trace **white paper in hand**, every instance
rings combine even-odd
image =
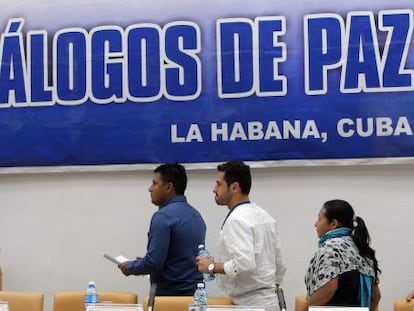
[[[104,254],[103,257],[111,261],[116,264],[119,264],[125,262],[130,261],[130,260],[122,255],[119,255],[115,257],[111,256],[107,254]]]

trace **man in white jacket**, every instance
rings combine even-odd
[[[251,186],[251,175],[249,166],[240,161],[233,161],[219,165],[216,183],[214,189],[216,204],[227,206],[229,210],[221,229],[218,242],[218,254],[215,259],[197,257],[197,264],[200,272],[219,274],[217,278],[222,294],[233,298],[234,305],[264,306],[267,311],[273,311],[277,309],[276,285],[281,283],[286,270],[281,253],[281,244],[276,222],[270,214],[249,200],[249,194]]]

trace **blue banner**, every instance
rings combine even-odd
[[[414,156],[413,128],[414,124],[414,51],[412,41],[414,21],[411,1],[350,1],[344,2],[295,0],[272,2],[262,0],[248,1],[206,1],[196,4],[187,0],[166,1],[65,1],[57,6],[54,1],[22,1],[5,5],[1,12],[0,71],[0,167],[136,164],[170,162],[193,163],[219,162],[234,159],[261,161],[332,159],[410,158]]]

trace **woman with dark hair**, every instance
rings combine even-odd
[[[332,200],[324,203],[320,211],[315,225],[319,239],[319,246],[310,263],[305,279],[307,291],[307,300],[303,310],[308,310],[308,306],[330,306],[369,307],[370,311],[376,310],[381,296],[378,284],[380,271],[374,250],[370,246],[370,237],[366,225],[362,218],[355,216],[353,208],[348,202],[341,200]]]

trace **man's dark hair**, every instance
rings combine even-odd
[[[228,186],[234,182],[238,182],[240,186],[242,193],[248,195],[250,191],[251,187],[251,178],[250,167],[241,161],[230,161],[223,164],[217,166],[217,170],[220,172],[224,172],[224,178]]]
[[[187,177],[185,169],[181,164],[175,163],[167,163],[159,166],[152,172],[159,173],[163,182],[166,183],[170,182],[173,184],[175,191],[177,195],[184,195],[186,189],[187,183]]]

